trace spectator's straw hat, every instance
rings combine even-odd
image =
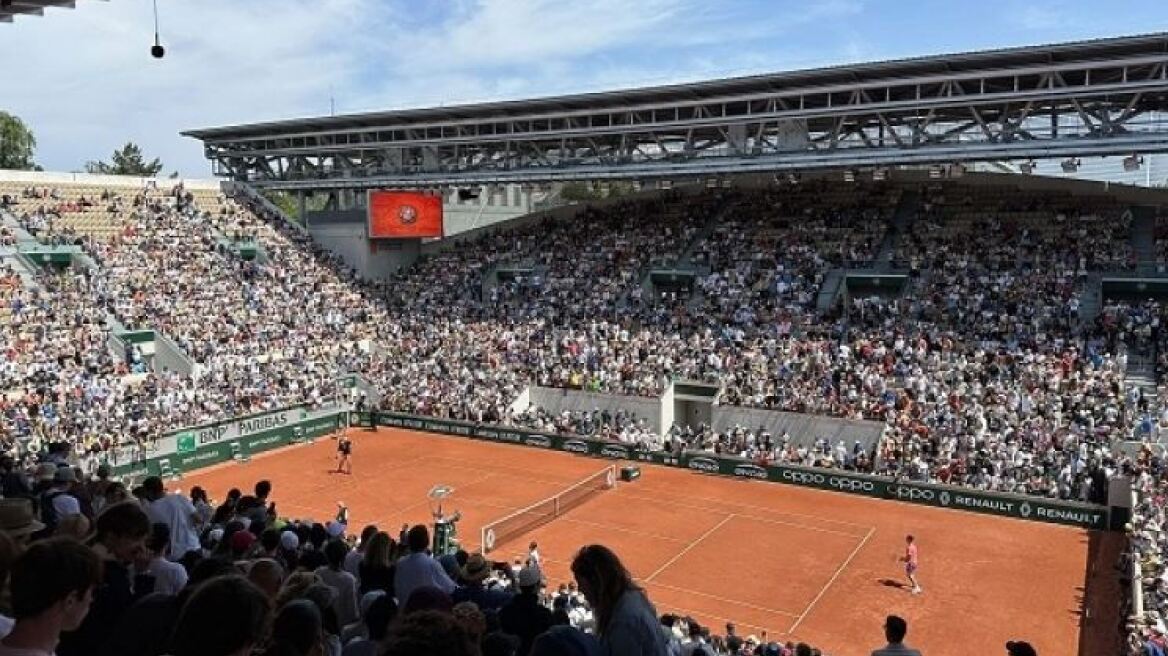
[[[486,579],[490,574],[491,569],[490,564],[482,554],[476,553],[470,555],[461,573],[464,580],[471,583],[477,583]]]
[[[46,527],[34,517],[32,501],[28,499],[18,498],[0,499],[0,530],[13,537],[19,537],[38,532]]]

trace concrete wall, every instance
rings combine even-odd
[[[371,242],[366,235],[366,218],[364,210],[345,210],[330,212],[311,212],[307,215],[309,233],[318,244],[341,256],[348,265],[353,267],[365,277],[373,279],[384,279],[399,269],[410,266],[419,257],[421,243],[415,240],[382,240]]]
[[[674,383],[672,381],[666,388],[660,400],[660,424],[663,433],[668,431],[674,424],[675,418]]]
[[[712,425],[715,431],[723,432],[737,424],[752,430],[764,426],[776,439],[785,432],[790,434],[792,444],[811,446],[819,438],[828,438],[833,446],[841,438],[849,447],[858,439],[867,450],[879,440],[885,426],[881,422],[862,420],[849,420],[761,409],[735,407],[718,405],[714,407]]]
[[[185,376],[191,376],[195,374],[196,364],[175,342],[165,335],[155,331],[155,356],[152,364],[155,372],[160,373],[165,370],[178,372]]]
[[[661,433],[661,422],[660,399],[596,393],[531,386],[529,390],[532,404],[556,415],[564,411],[590,411],[598,408],[615,414],[617,410],[622,409],[638,418],[644,418],[652,430]]]
[[[76,172],[43,172],[0,169],[0,180],[12,182],[27,182],[30,186],[73,185],[90,185],[112,187],[124,187],[143,188],[148,182],[155,182],[160,189],[168,189],[181,181],[187,189],[220,189],[220,181],[216,179],[198,179],[180,178],[172,179],[164,177],[148,178],[129,176],[101,175]]]

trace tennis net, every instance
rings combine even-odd
[[[611,465],[580,481],[551,497],[544,499],[483,526],[481,533],[481,543],[484,554],[494,550],[509,540],[553,519],[576,507],[595,494],[606,490],[613,489],[616,485],[616,465]]]

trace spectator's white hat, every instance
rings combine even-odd
[[[299,548],[300,542],[298,535],[292,531],[284,531],[280,537],[280,544],[283,549],[288,550],[295,550]]]

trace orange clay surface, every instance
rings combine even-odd
[[[525,554],[528,541],[537,539],[550,586],[570,580],[570,559],[581,545],[600,542],[614,549],[645,588],[659,611],[691,615],[720,633],[725,622],[735,621],[741,635],[767,633],[770,639],[806,641],[836,656],[865,656],[882,644],[882,619],[889,613],[906,617],[910,628],[907,642],[929,656],[1004,653],[1005,640],[1026,638],[1044,655],[1100,654],[1115,626],[1105,610],[1084,621],[1081,610],[1087,572],[1088,534],[1081,530],[756,481],[732,479],[644,464],[641,478],[593,496],[555,520],[497,546],[490,557],[507,561]],[[334,516],[337,500],[348,504],[352,532],[372,522],[396,537],[402,523],[431,522],[426,494],[435,483],[453,486],[456,492],[446,511],[460,510],[459,536],[465,549],[477,549],[481,526],[553,494],[613,463],[583,456],[384,428],[375,432],[353,429],[353,475],[334,474],[335,442],[328,438],[189,475],[175,486],[201,485],[218,501],[233,486],[248,492],[258,479],[270,479],[280,516],[326,520]],[[904,536],[910,532],[919,541],[921,596],[912,596],[902,584]],[[1080,622],[1102,639],[1080,636]]]

